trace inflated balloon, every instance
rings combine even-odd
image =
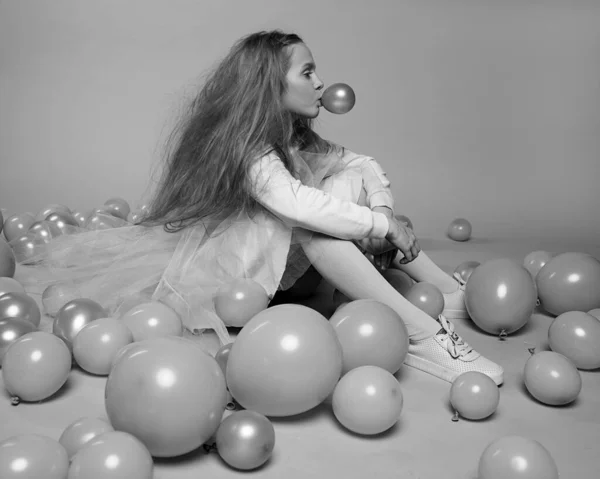
[[[439,288],[430,283],[424,282],[418,282],[409,289],[405,296],[406,299],[433,318],[437,319],[442,312],[444,308],[445,303],[443,295]]]
[[[233,343],[229,343],[222,346],[215,354],[215,358],[222,370],[224,375],[226,374],[227,363],[231,349]]]
[[[232,413],[222,421],[216,433],[216,443],[218,455],[230,466],[242,470],[251,470],[260,467],[271,457],[275,444],[275,432],[272,424],[265,416],[254,411],[242,410]]]
[[[84,224],[84,228],[91,230],[99,230],[110,229],[130,225],[127,221],[115,216],[114,216],[107,211],[103,212],[92,212],[92,214],[86,218],[86,222]]]
[[[450,392],[450,403],[459,415],[467,419],[476,420],[487,418],[495,412],[498,406],[500,397],[499,389],[495,382],[487,375],[476,371],[471,371],[461,374],[453,381]]]
[[[589,370],[600,368],[600,322],[593,316],[587,313],[579,311],[571,311],[563,313],[555,318],[549,328],[548,333],[549,346],[552,350],[565,356],[571,360],[578,369]]]
[[[525,256],[523,264],[525,268],[529,271],[533,278],[535,279],[541,268],[551,260],[553,256],[552,254],[546,251],[541,250],[537,250],[532,252]]]
[[[342,348],[333,327],[326,318],[313,309],[298,304],[281,304],[259,312],[241,330],[232,346],[227,366],[226,377],[230,392],[238,403],[245,408],[258,412],[266,416],[290,416],[302,413],[315,407],[325,400],[334,389],[342,370]]]
[[[72,364],[70,352],[62,340],[51,334],[40,331],[35,331],[24,335],[19,338],[8,347],[3,358],[2,371],[5,387],[9,394],[21,401],[34,402],[43,400],[51,396],[59,390],[67,381]]]
[[[53,323],[52,333],[62,339],[70,350],[72,350],[72,343],[74,338],[83,327],[98,319],[107,317],[108,313],[99,303],[87,298],[77,298],[65,304],[57,313]]]
[[[329,321],[335,331],[343,350],[343,363],[342,374],[360,366],[369,365],[378,366],[394,374],[400,369],[408,352],[409,342],[408,331],[402,319],[392,308],[378,301],[366,299],[351,302],[339,308],[331,317]]]
[[[60,204],[49,204],[40,210],[36,215],[35,220],[38,221],[42,221],[50,215],[54,213],[59,213],[67,215],[71,214],[70,208],[64,205]]]
[[[588,314],[589,314],[600,320],[600,308],[596,308],[589,311],[588,310]]]
[[[4,236],[9,243],[18,238],[26,234],[30,227],[35,221],[34,216],[30,213],[24,213],[20,214],[16,214],[11,216],[4,221]]]
[[[60,231],[57,226],[52,225],[46,221],[38,221],[33,223],[28,231],[27,235],[35,240],[42,241],[45,243],[49,243],[54,237],[60,235]]]
[[[483,452],[480,458],[478,468],[478,479],[559,479],[559,473],[554,460],[547,449],[541,444],[533,439],[517,436],[505,436],[491,442]]]
[[[252,279],[239,278],[241,279],[236,279],[218,289],[213,300],[216,313],[225,324],[234,327],[243,327],[254,315],[267,308],[269,301],[267,293],[263,287]]]
[[[177,312],[165,304],[157,301],[151,301],[139,304],[135,306],[121,316],[121,320],[131,331],[133,335],[134,341],[139,341],[153,338],[169,336],[183,336],[183,324]]]
[[[73,211],[72,216],[76,221],[78,226],[80,227],[84,227],[87,219],[88,215],[76,210],[77,211]]]
[[[333,392],[332,407],[335,417],[344,427],[358,434],[369,435],[379,434],[391,428],[399,419],[403,406],[403,395],[397,379],[389,372],[376,366],[361,366],[348,372],[340,379]]]
[[[27,294],[22,292],[8,292],[1,296],[0,297],[0,318],[19,318],[31,322],[36,328],[39,327],[41,319],[41,312],[34,298]]]
[[[539,298],[542,306],[547,312],[557,316],[568,311],[586,311],[600,307],[600,261],[590,255],[577,252],[566,252],[553,257],[539,272],[536,278]]]
[[[13,250],[17,263],[22,264],[35,264],[46,249],[47,243],[44,239],[36,237],[34,233],[28,233],[17,238],[10,242],[10,245]]]
[[[120,350],[134,341],[132,331],[125,325],[123,321],[113,318],[102,318],[94,321],[83,327],[73,339],[73,356],[78,365],[87,372],[98,375],[108,375],[110,371],[113,361]]]
[[[114,430],[108,421],[100,418],[92,417],[84,417],[76,420],[67,426],[62,433],[59,439],[59,443],[65,448],[70,459],[85,445],[91,440],[100,435]]]
[[[474,270],[479,266],[480,266],[480,262],[474,261],[465,261],[456,267],[453,274],[458,274],[463,281],[467,283]]]
[[[119,431],[110,431],[95,437],[85,444],[72,458],[67,479],[114,479],[118,478],[137,479],[152,479],[154,466],[152,457],[149,451],[139,439],[128,433]]]
[[[0,277],[0,296],[1,296],[7,293],[12,292],[25,293],[25,290],[21,283],[11,277]]]
[[[535,284],[529,272],[521,265],[509,259],[501,258],[488,261],[476,268],[471,275],[465,287],[465,301],[467,310],[474,323],[483,330],[492,334],[510,334],[522,328],[529,320],[535,308],[537,297]]]
[[[3,210],[0,209],[0,232],[1,234],[3,229],[4,223],[4,217]]]
[[[356,100],[355,94],[352,88],[348,85],[344,83],[334,83],[324,90],[321,100],[322,106],[328,111],[335,114],[344,114],[350,111],[354,107]]]
[[[541,351],[532,355],[525,364],[524,373],[524,384],[533,397],[544,404],[553,405],[564,405],[570,403],[576,399],[582,389],[582,380],[579,372],[571,360],[561,354],[551,351]]]
[[[77,220],[70,213],[69,215],[62,213],[52,213],[45,219],[48,223],[52,225],[51,228],[55,236],[61,235],[72,234],[82,230]]]
[[[220,423],[227,401],[225,378],[217,361],[194,342],[180,337],[164,337],[146,340],[128,345],[119,354],[106,381],[105,396],[106,410],[111,423],[116,430],[128,432],[142,441],[154,457],[175,457],[196,449],[215,433]]]
[[[463,218],[457,218],[451,222],[448,228],[447,233],[449,238],[455,241],[467,241],[471,236],[472,231],[472,227],[469,221]]]
[[[414,229],[413,224],[410,218],[404,215],[395,215],[395,218],[404,224],[411,229]]]
[[[120,218],[126,220],[131,210],[130,206],[127,201],[121,198],[111,198],[105,202],[104,205],[106,208],[112,215]]]
[[[30,322],[23,319],[15,318],[0,318],[0,367],[2,364],[4,355],[9,346],[19,338],[28,333],[35,331],[36,327]]]
[[[2,238],[0,238],[0,280],[2,277],[13,278],[16,268],[16,259],[13,251],[9,244]]]
[[[35,434],[23,434],[7,438],[0,443],[0,477],[4,479],[20,479],[33,478],[56,479],[66,479],[69,467],[69,459],[63,446],[57,441],[46,436]]]
[[[52,284],[45,289],[42,294],[42,302],[44,313],[51,317],[55,317],[60,309],[68,303],[76,299],[81,298],[81,294],[77,286],[73,283],[67,282],[57,283]]]
[[[391,268],[381,272],[382,276],[385,278],[391,286],[402,295],[405,296],[406,294],[415,283],[413,279],[409,275],[403,271],[393,268]]]

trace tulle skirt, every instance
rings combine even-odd
[[[110,229],[75,231],[71,234],[56,237],[37,254],[19,267],[18,278],[28,292],[44,293],[44,304],[61,304],[73,297],[64,297],[64,290],[71,291],[73,296],[92,299],[104,307],[111,316],[118,316],[134,305],[146,301],[161,301],[177,311],[186,329],[197,332],[207,329],[214,330],[223,344],[230,342],[227,326],[217,315],[213,303],[214,294],[223,286],[238,278],[252,279],[262,286],[271,300],[277,291],[289,289],[311,266],[301,246],[311,239],[312,233],[306,229],[288,226],[265,208],[250,217],[245,213],[235,213],[225,219],[209,219],[175,233],[166,232],[162,226],[150,227],[130,224],[125,221]],[[362,190],[362,176],[358,169],[346,168],[341,159],[342,148],[336,146],[327,154],[295,152],[293,158],[296,177],[306,185],[319,188],[345,200],[357,202]]]

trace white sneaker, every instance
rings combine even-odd
[[[409,344],[409,349],[404,364],[426,372],[449,382],[453,382],[460,374],[472,371],[477,371],[487,375],[499,386],[503,381],[503,368],[482,356],[470,346],[454,331],[454,326],[441,314],[438,319],[442,327],[438,333],[432,337]]]
[[[470,317],[466,308],[465,297],[465,291],[466,283],[460,275],[459,273],[454,273],[454,277],[458,283],[458,290],[452,293],[443,293],[445,305],[442,314],[449,319],[469,319]]]

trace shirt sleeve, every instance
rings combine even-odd
[[[342,239],[359,240],[367,237],[385,238],[389,228],[389,222],[385,215],[348,201],[341,200],[321,190],[304,185],[290,174],[283,163],[275,154],[272,153],[263,157],[252,165],[250,172],[255,200],[291,227],[300,227]]]
[[[377,161],[373,158],[368,156],[357,154],[344,148],[344,154],[341,160],[349,167],[354,167],[360,169],[363,179],[363,183],[367,196],[367,203],[371,209],[378,206],[384,206],[394,210],[394,199],[390,187],[390,182],[386,174]]]

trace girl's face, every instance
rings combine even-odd
[[[323,83],[316,74],[316,68],[314,60],[310,51],[306,45],[302,43],[291,45],[291,63],[290,68],[286,76],[287,82],[287,90],[283,97],[283,101],[286,108],[290,111],[299,115],[310,118],[314,118],[318,116],[321,105],[321,100]]]

